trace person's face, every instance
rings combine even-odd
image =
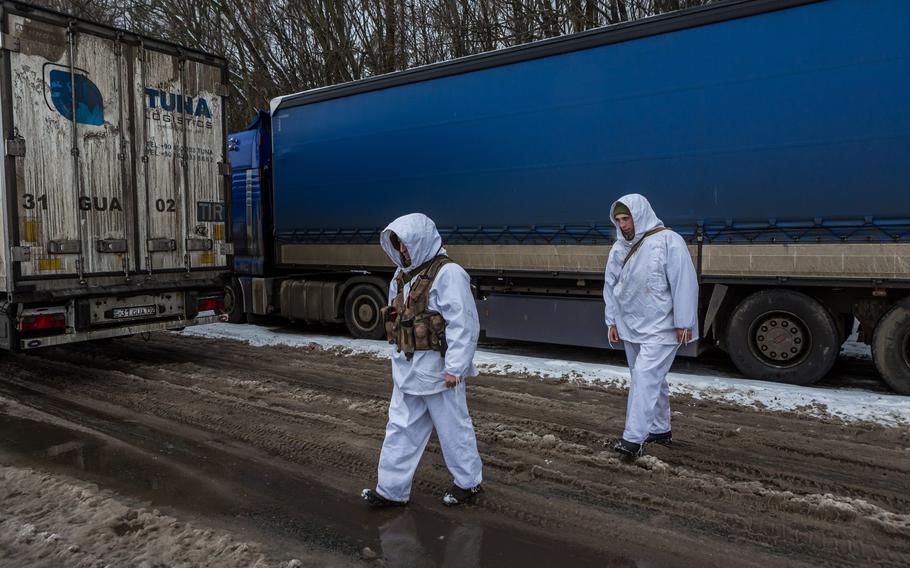
[[[632,217],[626,214],[618,214],[615,218],[618,225],[624,237],[628,240],[634,239],[635,232],[634,223]]]
[[[398,245],[399,252],[401,257],[403,266],[409,267],[411,263],[411,258],[407,248],[403,242],[399,240]]]

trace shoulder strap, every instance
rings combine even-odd
[[[399,295],[403,294],[403,290],[406,282],[403,272],[399,271],[395,278],[397,289],[396,294]]]
[[[439,255],[423,263],[408,273],[400,272],[399,275],[402,279],[403,284],[407,284],[412,280],[416,278],[427,278],[434,279],[439,270],[446,264],[453,262],[450,258],[445,255]]]
[[[404,294],[405,282],[403,274],[401,271],[395,276],[396,286],[396,294],[392,301],[392,305],[400,312],[403,311],[405,302]]]
[[[454,262],[445,255],[440,255],[419,266],[417,270],[411,271],[416,275],[411,278],[414,282],[410,290],[406,305],[417,312],[423,311],[426,307],[431,286],[440,269],[445,265]]]
[[[432,260],[430,265],[423,277],[434,280],[441,268],[446,265],[453,262],[448,256],[444,255],[439,255]]]
[[[657,227],[645,233],[639,241],[633,245],[625,257],[623,261],[622,267],[624,268],[631,258],[639,249],[646,238],[653,235],[658,233],[670,229],[667,227]]]

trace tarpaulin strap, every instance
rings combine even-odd
[[[653,235],[666,230],[670,229],[666,227],[657,227],[645,233],[639,241],[633,245],[625,257],[622,265],[623,269],[625,266],[638,249],[639,249],[646,238]]]

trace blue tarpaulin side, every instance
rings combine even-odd
[[[620,43],[277,110],[273,119],[275,223],[281,241],[336,242],[375,241],[376,231],[398,215],[417,210],[432,216],[451,242],[599,242],[610,238],[609,204],[620,195],[635,191],[647,196],[665,223],[685,235],[694,235],[700,226],[713,241],[892,241],[910,238],[910,106],[905,102],[910,83],[910,4],[901,0],[829,1]]]

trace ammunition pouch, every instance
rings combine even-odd
[[[436,312],[426,311],[417,315],[413,321],[413,328],[415,350],[428,350],[439,351],[444,357],[447,347],[445,333],[446,323],[442,315]]]
[[[381,319],[384,323],[386,338],[390,344],[396,344],[398,324],[397,309],[392,305],[381,308]]]

